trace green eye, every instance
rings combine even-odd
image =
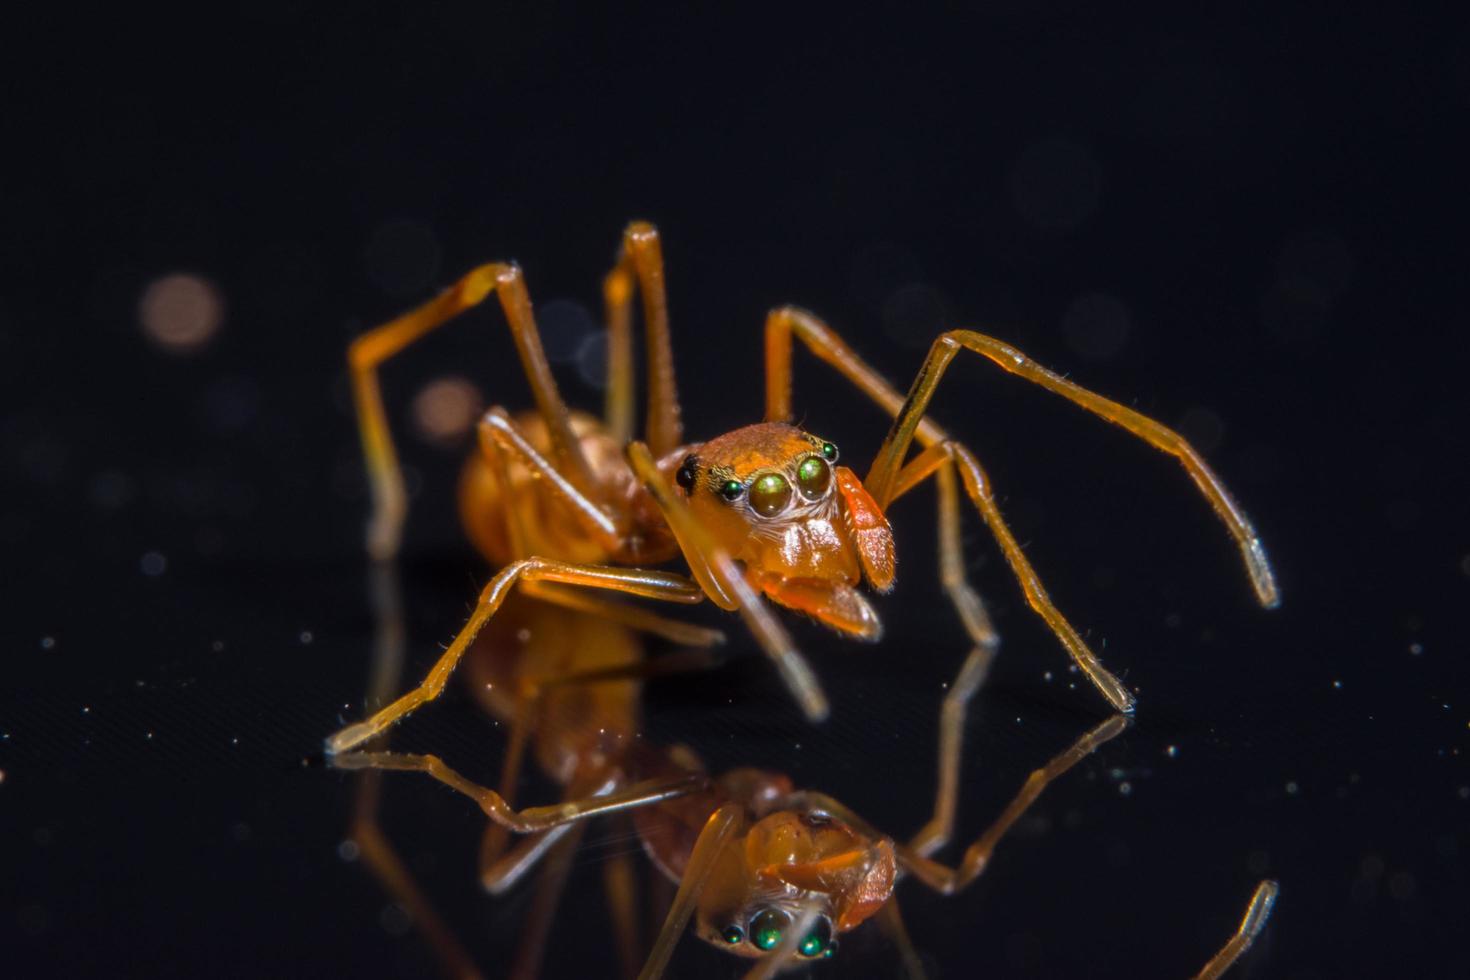
[[[808,957],[815,957],[819,955],[824,955],[833,947],[830,924],[824,916],[818,919],[812,930],[802,941],[799,948],[801,955]]]
[[[785,508],[791,497],[791,486],[780,474],[769,473],[758,477],[752,485],[750,492],[750,504],[757,513],[767,517],[775,515]]]
[[[724,929],[721,935],[726,942],[731,945],[737,945],[743,941],[744,934],[740,927],[732,925]]]
[[[789,924],[789,917],[778,909],[766,909],[757,914],[751,919],[749,931],[754,944],[761,950],[769,950],[774,948],[781,942],[783,931]]]
[[[830,462],[835,462],[838,457],[838,450],[836,446],[828,441],[822,444],[822,454],[825,459]]]
[[[800,463],[797,472],[797,480],[803,494],[810,499],[816,499],[825,493],[830,483],[831,469],[823,459],[816,457],[808,457]]]
[[[732,501],[738,499],[743,491],[744,487],[739,481],[733,479],[724,483],[721,488],[721,494],[728,500]]]

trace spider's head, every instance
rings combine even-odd
[[[758,578],[770,583],[767,592],[784,603],[779,583],[795,581],[804,589],[847,588],[863,578],[882,592],[891,586],[893,575],[892,535],[880,508],[867,493],[855,473],[837,463],[839,452],[836,444],[786,423],[764,423],[741,428],[686,450],[673,478],[694,516],[734,558],[743,562]]]
[[[897,868],[892,843],[885,838],[875,842],[820,810],[782,810],[765,816],[726,844],[697,903],[696,931],[706,942],[746,957],[759,957],[776,948],[809,909],[816,915],[798,943],[796,956],[809,960],[833,957],[837,948],[837,935],[853,929],[878,911],[891,897]]]

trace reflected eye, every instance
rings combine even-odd
[[[772,516],[784,509],[791,497],[791,488],[786,479],[778,474],[771,473],[758,477],[752,485],[750,491],[750,502],[753,509],[763,516]]]
[[[831,469],[823,459],[816,457],[809,457],[802,461],[797,470],[797,481],[803,495],[810,499],[815,499],[823,495],[830,485]]]
[[[769,950],[775,948],[781,941],[784,930],[790,923],[789,915],[778,909],[766,909],[755,915],[751,920],[749,926],[749,934],[754,945],[761,950]]]
[[[825,954],[833,947],[830,922],[823,916],[817,920],[810,933],[801,940],[799,950],[802,955],[808,957],[814,957]]]

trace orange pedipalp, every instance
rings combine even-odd
[[[837,466],[833,468],[837,488],[842,500],[847,524],[867,581],[877,592],[888,592],[893,586],[895,571],[895,557],[892,531],[881,508],[869,493],[855,473],[846,467]]]
[[[856,848],[818,860],[778,865],[759,869],[756,874],[774,878],[803,890],[827,893],[832,896],[836,915],[834,924],[839,932],[850,930],[879,910],[892,894],[896,876],[896,859],[891,843],[885,839],[873,845]]]

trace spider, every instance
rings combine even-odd
[[[604,280],[609,350],[604,418],[569,410],[561,398],[539,339],[524,275],[514,263],[492,263],[475,268],[434,300],[354,340],[348,358],[374,506],[367,539],[372,556],[383,561],[397,553],[407,498],[377,379],[380,366],[411,343],[494,294],[503,307],[536,407],[520,416],[495,406],[477,424],[478,448],[463,470],[459,497],[462,520],[474,544],[499,570],[485,587],[469,619],[418,687],[326,740],[330,754],[357,747],[438,695],[472,641],[515,588],[554,603],[677,640],[690,629],[679,621],[597,596],[597,590],[676,603],[711,602],[740,614],[809,719],[820,722],[830,711],[821,686],[772,609],[771,603],[804,613],[841,634],[877,640],[881,622],[859,585],[883,594],[895,582],[894,540],[884,511],[931,476],[938,484],[941,581],[975,648],[993,648],[996,639],[987,612],[965,578],[959,531],[961,487],[994,535],[1029,604],[1053,630],[1076,664],[1117,711],[1132,711],[1134,696],[1101,662],[1053,603],[998,510],[990,481],[974,454],[925,415],[931,398],[952,360],[965,349],[1070,400],[1176,457],[1235,538],[1260,603],[1269,608],[1279,603],[1277,586],[1257,532],[1215,474],[1181,435],[1153,420],[1055,374],[999,340],[968,330],[949,330],[935,340],[906,396],[901,396],[821,319],[793,306],[772,310],[765,326],[766,419],[700,443],[684,443],[673,365],[660,238],[652,225],[636,221],[626,228],[616,263]],[[790,424],[794,337],[894,417],[865,478],[840,463],[836,444]],[[648,381],[645,438],[633,440],[632,304],[637,291],[645,327]],[[691,575],[645,568],[682,555]]]

